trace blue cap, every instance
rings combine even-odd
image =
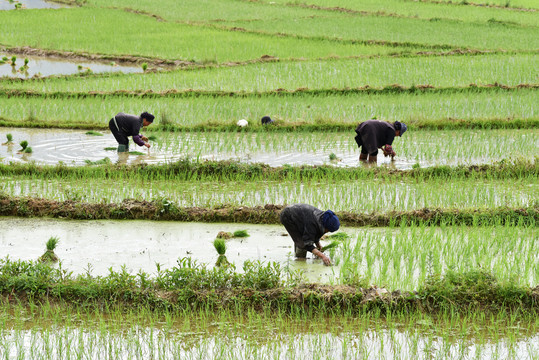
[[[262,125],[270,124],[274,122],[275,121],[268,116],[263,116],[265,117],[262,117],[261,121]]]
[[[322,223],[325,228],[330,232],[333,232],[338,230],[340,226],[340,222],[338,218],[333,211],[329,210],[328,210],[323,213],[322,218]]]
[[[402,137],[402,135],[407,129],[407,128],[406,124],[405,124],[401,122],[400,136],[401,135]]]

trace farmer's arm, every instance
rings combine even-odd
[[[330,259],[318,249],[314,246],[315,242],[317,246],[320,246],[319,239],[317,236],[314,226],[306,226],[304,229],[304,233],[302,239],[304,243],[304,249],[312,253],[318,257],[322,259],[325,265],[331,265]]]
[[[142,135],[138,134],[133,136],[133,140],[137,145],[142,146],[147,146],[145,147],[150,148],[150,144],[144,142]]]

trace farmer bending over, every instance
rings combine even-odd
[[[382,148],[385,156],[391,156],[392,160],[396,154],[393,150],[391,146],[395,136],[401,136],[407,130],[407,126],[403,123],[396,121],[392,124],[388,122],[376,120],[368,120],[359,124],[355,131],[357,134],[355,138],[356,142],[361,149],[359,160],[364,162],[375,163],[377,162],[378,149]]]
[[[294,204],[283,209],[280,215],[280,220],[294,241],[295,255],[300,258],[306,258],[306,251],[312,252],[313,254],[322,259],[325,265],[331,265],[330,259],[321,252],[320,238],[327,232],[333,232],[339,229],[340,225],[339,219],[331,210],[323,211],[307,204]]]
[[[148,138],[139,134],[140,129],[153,123],[154,117],[151,113],[144,112],[139,116],[127,114],[120,112],[109,121],[109,128],[119,145],[118,148],[118,152],[125,152],[129,151],[129,141],[128,137],[132,135],[133,141],[138,145],[150,148],[151,144],[147,143]]]

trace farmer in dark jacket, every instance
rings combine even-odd
[[[359,124],[355,131],[357,134],[355,138],[356,142],[361,149],[359,160],[362,161],[367,161],[370,163],[377,163],[378,148],[382,148],[385,156],[391,156],[392,158],[396,155],[391,146],[396,135],[397,136],[401,136],[407,130],[407,126],[403,123],[396,121],[392,124],[384,121],[374,120],[368,120]]]
[[[330,259],[321,252],[320,238],[327,232],[333,232],[339,229],[340,225],[339,219],[331,210],[323,211],[307,204],[294,204],[283,209],[280,215],[280,220],[294,241],[295,247],[295,252],[297,257],[305,257],[307,250],[322,259],[325,265],[331,265]]]
[[[148,138],[139,134],[141,128],[149,125],[153,123],[154,117],[151,113],[144,112],[139,116],[127,114],[120,112],[109,121],[109,128],[119,145],[118,148],[118,152],[125,152],[129,151],[129,141],[128,137],[132,136],[134,142],[138,145],[150,148],[150,144],[148,142]]]

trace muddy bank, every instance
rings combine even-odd
[[[196,63],[180,60],[172,60],[129,55],[116,55],[98,54],[83,52],[66,51],[47,49],[41,49],[29,47],[28,46],[16,47],[0,46],[0,51],[11,54],[58,58],[59,59],[85,61],[113,61],[121,65],[129,65],[146,63],[154,67],[178,67],[194,65]]]
[[[264,206],[246,207],[223,206],[219,208],[177,207],[172,203],[168,202],[125,200],[119,204],[92,204],[70,200],[62,202],[36,198],[24,198],[12,197],[4,195],[0,199],[0,216],[37,217],[47,217],[71,219],[125,219],[158,220],[196,222],[216,222],[262,224],[280,224],[279,215],[284,205],[268,204]],[[430,209],[426,208],[410,211],[391,211],[384,213],[373,213],[369,214],[346,212],[337,212],[343,226],[395,226],[415,224],[421,224],[429,226],[446,225],[492,225],[499,224],[533,226],[539,222],[539,206],[526,208],[462,209]]]

